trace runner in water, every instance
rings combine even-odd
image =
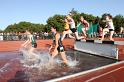
[[[104,40],[104,35],[108,32],[110,32],[110,38],[108,38],[112,41],[114,41],[113,37],[112,37],[114,33],[114,27],[112,18],[113,17],[109,14],[105,16],[105,20],[102,21],[105,22],[106,22],[106,28],[103,29],[103,32],[101,40]]]
[[[29,51],[28,51],[30,55],[29,57],[33,58],[34,56],[34,52],[33,54],[34,51],[37,47],[36,39],[35,39],[34,35],[32,35],[27,29],[26,32],[25,32],[27,36],[27,40],[23,45],[22,43],[22,47],[26,47],[25,48],[29,45],[30,45],[31,43],[32,47],[30,47]]]
[[[55,27],[51,27],[51,30],[53,33],[54,34],[52,47],[50,48],[50,52],[52,50],[52,52],[49,53],[52,55],[52,59],[53,58],[58,55],[59,52],[60,54],[64,64],[68,65],[68,62],[66,57],[64,48],[62,44],[61,37],[61,35],[57,32],[57,28]],[[53,51],[52,49],[53,47],[54,47]]]

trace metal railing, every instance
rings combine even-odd
[[[14,41],[23,40],[21,41],[26,40],[27,40],[27,35],[23,34],[22,35],[18,35],[14,34],[16,35],[10,34],[11,35],[4,34],[2,35],[0,35],[0,40],[10,41]],[[35,38],[38,39],[52,39],[52,34],[48,34],[47,36],[43,34],[34,34]]]
[[[24,35],[20,35],[12,34],[11,35],[3,34],[4,35],[0,35],[0,40],[11,41],[15,41],[22,40],[22,41],[27,39],[27,36],[23,34]],[[52,39],[53,37],[51,33],[50,32],[47,36],[41,33],[42,34],[38,33],[40,34],[34,34],[36,39],[38,40],[43,39]],[[95,38],[99,37],[99,34],[97,33],[92,34],[88,35],[88,38]],[[113,37],[116,38],[124,38],[124,34],[114,34]],[[109,37],[110,34],[109,33],[105,35],[105,37]],[[68,38],[67,36],[66,38]]]

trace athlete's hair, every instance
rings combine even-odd
[[[56,29],[57,32],[58,30],[58,28],[56,26],[52,26],[50,27]]]
[[[26,29],[28,30],[25,30],[25,33],[27,31],[31,33],[32,35],[33,33],[34,32],[30,29]]]
[[[111,14],[107,14],[104,16],[108,16],[110,20],[111,19],[113,18]]]
[[[112,19],[113,18],[112,15],[108,14],[109,18]]]

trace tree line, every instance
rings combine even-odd
[[[22,33],[26,31],[24,30],[28,30],[28,29],[32,31],[33,32],[38,32],[36,33],[41,32],[50,32],[50,26],[54,26],[58,28],[61,33],[64,29],[64,22],[63,22],[65,15],[57,14],[56,14],[53,16],[48,18],[47,20],[47,24],[43,25],[45,24],[37,24],[29,22],[24,21],[10,25],[9,24],[3,32],[12,32],[17,33],[15,32],[20,32]],[[80,22],[79,17],[82,16],[90,23],[92,22],[93,24],[97,24],[97,23],[101,24],[104,29],[105,25],[102,21],[103,18],[104,20],[104,15],[107,13],[104,13],[101,17],[97,16],[93,16],[92,14],[80,13],[76,11],[75,12],[74,10],[70,12],[73,14],[73,18],[76,24],[78,24]],[[124,18],[123,16],[119,14],[120,15],[117,15],[113,17],[113,21],[115,28],[115,32],[119,32],[120,31],[120,27],[124,27]],[[1,33],[3,31],[1,30],[0,30]]]

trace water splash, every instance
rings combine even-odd
[[[25,48],[21,48],[20,51],[21,51],[23,55],[23,59],[21,61],[24,65],[26,67],[30,67],[31,68],[36,67],[40,68],[39,67],[45,68],[43,67],[48,67],[50,63],[49,62],[49,61],[51,58],[48,52],[44,51],[40,50],[42,51],[38,51],[36,50],[32,53],[34,54],[29,54],[28,50],[30,49]]]
[[[61,55],[59,55],[54,58],[54,63],[50,63],[51,57],[47,51],[47,49],[41,49],[34,51],[34,55],[36,55],[36,58],[39,58],[35,60],[30,59],[28,56],[30,56],[28,52],[29,49],[27,48],[23,48],[19,50],[22,52],[23,56],[19,57],[19,61],[21,57],[22,59],[22,63],[24,64],[20,64],[21,66],[20,71],[16,73],[16,77],[13,79],[12,80],[12,81],[17,82],[19,81],[24,82],[41,82],[56,78],[58,78],[64,76],[70,75],[75,73],[89,69],[94,68],[94,65],[96,68],[96,64],[98,66],[100,66],[104,64],[103,63],[105,63],[104,65],[105,65],[107,64],[102,60],[108,61],[108,59],[102,58],[102,59],[98,57],[94,56],[91,56],[91,57],[87,54],[75,51],[67,51],[66,53],[69,65],[70,66],[65,66],[62,64],[62,60],[60,56]],[[13,71],[13,67],[15,68],[14,70],[18,69],[15,66],[17,62],[17,61],[14,60],[15,63],[10,64],[6,64],[5,66],[0,69],[0,71],[2,74],[2,75],[0,74],[0,77],[1,75],[4,79],[3,73],[5,72],[5,75],[7,72],[10,73],[10,69],[11,67]],[[108,63],[111,62],[110,60]],[[22,66],[23,65],[25,66]]]
[[[31,56],[28,51],[29,51],[30,48],[21,48],[20,51],[21,51],[23,55],[23,59],[20,61],[22,62],[24,67],[33,68],[38,68],[39,70],[43,70],[43,69],[47,71],[48,70],[54,69],[54,68],[58,66],[62,66],[62,61],[63,63],[62,59],[59,59],[62,57],[56,56],[58,57],[54,58],[52,62],[51,61],[52,59],[50,54],[49,56],[48,50],[44,48],[44,49],[39,50],[35,50]],[[70,56],[67,56],[68,63],[68,67],[72,67],[71,68],[76,66],[78,63],[78,61]],[[34,57],[31,57],[32,56]]]
[[[76,60],[76,57],[75,59],[70,56],[67,56],[68,62],[69,67],[74,67],[80,62]]]

